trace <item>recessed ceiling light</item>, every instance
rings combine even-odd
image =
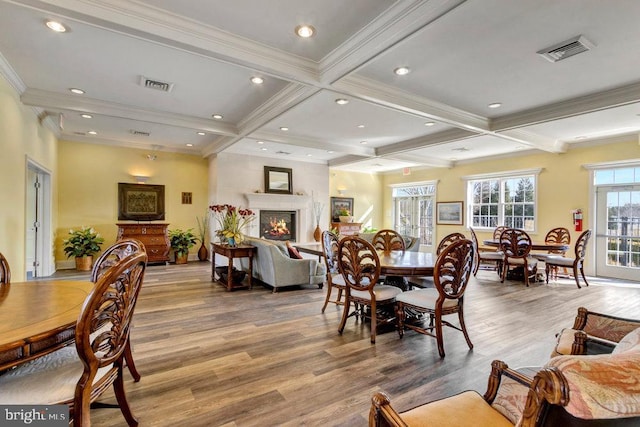
[[[315,33],[315,29],[313,26],[309,25],[300,25],[295,27],[295,35],[296,33],[299,37],[306,38],[312,37]]]
[[[328,151],[327,152],[327,153],[332,154],[335,152],[331,150],[330,150]]]
[[[360,144],[366,144],[369,142],[365,140],[366,141],[361,141]]]
[[[488,105],[488,107],[493,109],[498,108],[502,106],[502,104],[498,102],[494,102],[496,103],[492,103]]]
[[[257,141],[257,144],[264,144],[264,141]]]
[[[71,88],[69,89],[72,93],[79,94],[84,94],[85,92],[84,90],[77,88]]]
[[[255,84],[258,85],[263,83],[264,81],[265,80],[261,77],[255,76],[253,77],[251,77],[250,81]]]
[[[263,151],[267,151],[268,149],[265,147],[261,147],[262,152]]]
[[[220,120],[224,117],[222,115],[218,114],[214,114],[213,113],[212,118],[219,120]]]
[[[359,128],[365,128],[365,125],[364,124],[360,124],[356,126]]]
[[[403,67],[399,67],[393,70],[395,74],[400,76],[408,74],[410,71],[410,69],[408,67],[404,66]]]
[[[93,131],[88,131],[88,134],[92,135],[96,135],[97,133],[98,132],[91,130]]]
[[[191,143],[187,143],[186,146],[189,147],[193,147],[193,144]]]
[[[46,26],[50,29],[56,32],[62,33],[67,31],[66,27],[63,24],[56,21],[54,21],[50,20],[46,22]]]
[[[585,136],[578,136],[574,138],[577,140],[580,140],[588,138]]]
[[[435,122],[427,122],[423,124],[426,126],[434,126],[435,124]]]
[[[336,103],[340,105],[345,105],[349,103],[349,100],[343,98],[339,98],[335,100],[335,104]]]
[[[201,132],[197,132],[198,135],[204,136],[207,134],[204,132],[199,131]]]
[[[287,127],[283,127],[285,126],[279,128],[281,129],[279,130],[283,131],[287,131],[290,129]]]
[[[311,154],[307,154],[307,157],[311,157],[314,155]]]
[[[94,117],[90,114],[81,114],[81,117],[86,119],[90,119]]]
[[[449,159],[452,161],[457,161],[457,158],[453,157]]]

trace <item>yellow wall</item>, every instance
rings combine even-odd
[[[437,201],[465,201],[466,209],[466,182],[461,177],[471,175],[539,168],[543,169],[538,178],[538,215],[537,230],[531,234],[534,240],[543,238],[549,229],[562,226],[572,230],[572,243],[576,240],[580,233],[573,231],[571,211],[578,208],[583,209],[585,229],[589,226],[591,218],[591,208],[589,204],[589,171],[582,166],[586,164],[620,161],[640,158],[640,146],[636,135],[622,142],[574,148],[562,154],[538,153],[458,165],[452,168],[413,170],[410,176],[403,176],[401,172],[383,175],[384,221],[385,227],[390,227],[392,207],[390,184],[434,180],[438,180],[437,189]],[[435,242],[439,241],[448,234],[454,232],[467,232],[468,223],[463,226],[437,225]],[[478,233],[479,239],[488,238],[488,234]]]
[[[329,191],[331,197],[346,197],[354,199],[354,212],[352,213],[356,222],[362,223],[363,227],[373,227],[379,230],[383,228],[384,221],[382,216],[383,208],[382,176],[375,174],[359,173],[336,170],[330,170]],[[343,190],[344,194],[340,195],[338,190]]]
[[[141,175],[150,177],[146,184],[158,184],[165,185],[165,222],[169,223],[169,229],[179,228],[184,229],[193,228],[197,235],[197,217],[207,215],[208,201],[208,161],[200,156],[165,152],[158,152],[156,161],[152,161],[147,158],[148,150],[144,150],[65,141],[59,143],[59,212],[58,233],[56,241],[56,256],[59,266],[71,266],[72,259],[65,263],[66,257],[62,248],[62,242],[67,236],[68,230],[86,226],[94,227],[105,239],[104,249],[115,242],[117,232],[118,190],[117,182],[134,183],[133,175]],[[181,192],[192,192],[192,205],[182,205]],[[191,259],[196,254],[197,246],[190,253]]]
[[[25,196],[27,163],[28,159],[34,162],[42,169],[46,170],[52,174],[52,220],[55,225],[57,200],[56,195],[57,184],[55,179],[56,173],[56,154],[57,143],[55,135],[48,129],[40,125],[35,112],[31,109],[22,105],[16,91],[0,76],[0,250],[8,260],[12,274],[12,281],[25,281],[26,200]],[[51,252],[47,251],[45,256],[52,256]]]

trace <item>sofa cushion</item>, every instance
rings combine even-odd
[[[291,244],[288,240],[286,243],[286,245],[290,258],[297,259],[303,259],[303,258],[296,248],[293,246]]]

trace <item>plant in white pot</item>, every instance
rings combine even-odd
[[[82,271],[90,271],[93,261],[93,256],[101,250],[101,246],[104,242],[104,238],[91,227],[82,227],[78,230],[69,229],[69,237],[63,241],[63,248],[68,258],[75,257],[76,269]]]
[[[340,222],[347,223],[353,222],[353,217],[348,209],[341,209],[338,213]]]
[[[176,264],[187,264],[189,249],[195,245],[197,241],[196,237],[193,233],[193,229],[184,230],[178,229],[168,231],[171,247],[174,251]]]

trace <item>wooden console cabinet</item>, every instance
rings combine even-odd
[[[337,230],[339,235],[347,236],[350,235],[355,235],[359,234],[362,224],[363,223],[359,223],[351,222],[353,223],[337,222],[331,222],[331,228]]]
[[[128,238],[134,238],[140,240],[145,246],[148,258],[148,263],[154,263],[169,262],[170,242],[167,229],[169,224],[165,223],[117,223],[118,231],[117,240]]]

